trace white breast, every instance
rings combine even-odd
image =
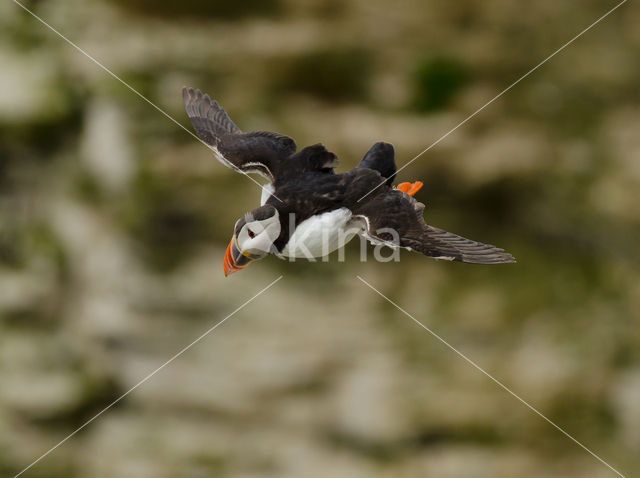
[[[352,214],[348,208],[341,208],[312,217],[302,222],[295,230],[282,252],[282,256],[299,258],[322,257],[343,246],[362,230],[360,222],[350,222]]]

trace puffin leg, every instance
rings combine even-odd
[[[416,193],[422,188],[423,184],[421,181],[417,181],[413,183],[408,182],[404,182],[402,183],[397,185],[396,189],[397,189],[411,196],[412,196]]]

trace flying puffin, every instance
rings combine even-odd
[[[221,106],[202,91],[184,87],[183,102],[188,116],[199,138],[210,146],[216,158],[225,165],[242,173],[258,173],[270,181],[263,189],[261,206],[237,220],[223,263],[225,276],[241,270],[253,261],[273,253],[282,258],[321,257],[337,249],[356,235],[362,235],[372,243],[416,251],[432,258],[480,264],[515,263],[513,256],[499,248],[468,239],[426,224],[423,218],[424,205],[412,197],[422,186],[421,182],[403,183],[394,188],[391,184],[396,171],[393,145],[382,142],[374,144],[355,169],[338,175],[333,171],[338,163],[337,157],[320,143],[298,150],[293,138],[277,133],[262,131],[244,133],[235,125]]]

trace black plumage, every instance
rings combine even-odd
[[[422,216],[424,205],[405,193],[390,186],[396,171],[393,146],[382,142],[374,144],[354,170],[336,175],[333,169],[338,165],[337,157],[320,144],[309,146],[298,151],[294,140],[285,135],[269,132],[256,132],[244,133],[234,124],[220,105],[198,90],[184,88],[183,99],[187,113],[199,137],[212,148],[217,158],[227,166],[246,173],[257,172],[268,178],[275,191],[265,204],[278,210],[282,228],[280,235],[273,245],[281,252],[292,232],[289,223],[290,212],[295,215],[294,227],[313,216],[341,208],[349,208],[353,221],[361,221],[365,235],[374,242],[383,242],[391,246],[411,249],[431,257],[473,263],[490,264],[515,262],[512,256],[499,248],[464,238],[426,224]],[[397,232],[397,240],[388,232],[389,228]]]
[[[256,172],[269,179],[273,184],[307,171],[319,171],[331,174],[338,162],[336,155],[328,151],[320,144],[307,147],[296,153],[297,147],[293,139],[285,135],[262,131],[244,133],[233,123],[224,110],[215,100],[211,100],[209,96],[191,88],[183,88],[183,100],[187,114],[191,121],[198,136],[213,149],[217,158],[227,166],[246,173]]]
[[[383,142],[376,142],[365,155],[356,168],[365,168],[380,172],[383,178],[388,178],[385,182],[388,186],[392,185],[393,178],[396,172],[395,157],[394,149],[391,144]]]

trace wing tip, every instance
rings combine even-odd
[[[513,264],[517,263],[516,259],[510,254],[501,250],[503,249],[497,249],[490,254],[478,255],[467,255],[463,254],[458,260],[461,262],[473,264],[491,265],[500,264]]]
[[[222,128],[224,133],[240,133],[241,131],[231,120],[224,109],[216,100],[211,98],[207,93],[203,93],[200,89],[195,89],[191,87],[184,86],[182,89],[183,102],[186,112],[190,119],[195,120],[202,119],[212,121]]]
[[[379,152],[385,154],[391,154],[395,155],[395,152],[393,144],[388,142],[381,141],[374,143],[374,144],[370,149],[369,151],[374,152]]]
[[[183,103],[187,112],[190,117],[195,114],[198,102],[202,95],[201,90],[185,86],[182,90]]]
[[[183,86],[182,90],[183,102],[186,107],[193,105],[203,105],[211,107],[212,106],[218,109],[222,109],[216,101],[211,99],[208,94],[204,93],[199,89],[191,87]]]
[[[183,100],[188,100],[192,101],[195,99],[197,99],[202,96],[202,92],[198,89],[194,89],[193,87],[183,86],[182,90]]]

